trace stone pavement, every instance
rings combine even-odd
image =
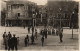
[[[31,36],[31,32],[29,35],[27,32],[27,26],[25,30],[23,27],[7,27],[6,32],[10,32],[9,31],[13,34],[15,33],[18,38],[18,35],[20,39],[18,47],[19,50],[78,50],[78,45],[79,45],[78,41],[78,37],[77,30],[74,30],[74,39],[71,39],[72,35],[71,34],[71,29],[64,29],[63,32],[63,43],[59,43],[59,36],[48,35],[48,37],[49,38],[45,39],[44,47],[41,46],[41,37],[40,33],[38,36],[38,40],[35,40],[35,44],[33,45],[31,45],[31,44],[27,47],[24,46],[24,39],[27,34],[30,36]],[[3,43],[2,39],[2,35],[5,30],[5,27],[1,27],[0,36],[1,34],[0,39],[0,50],[4,50],[4,45],[2,45],[2,41]]]
[[[41,35],[38,35],[38,40],[35,39],[35,41],[34,45],[31,45],[31,41],[29,41],[29,45],[30,46],[26,47],[25,48],[24,41],[25,36],[20,37],[20,39],[18,47],[19,50],[33,50],[31,49],[36,50],[42,50],[40,49],[45,50],[68,50],[66,49],[71,50],[78,50],[78,44],[79,46],[78,39],[78,35],[75,34],[74,37],[74,39],[71,39],[71,35],[67,34],[69,35],[64,34],[63,37],[64,35],[63,39],[63,43],[60,43],[59,40],[59,36],[48,35],[48,37],[49,38],[45,39],[44,47],[41,46]],[[1,47],[1,50],[4,50],[4,45],[1,45],[2,49]],[[1,42],[3,42],[2,40]]]

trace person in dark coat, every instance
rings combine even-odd
[[[29,38],[28,34],[25,38],[25,46],[28,46],[29,44]]]
[[[10,32],[9,31],[8,35],[9,40],[12,36]]]
[[[23,26],[25,30],[25,25],[23,25]]]
[[[4,32],[3,36],[3,40],[6,36],[6,32]]]
[[[35,37],[37,40],[37,30],[35,33]]]
[[[55,31],[56,30],[52,29],[52,35],[55,35]]]
[[[9,49],[8,48],[8,36],[6,34],[6,37],[4,39],[5,50]]]
[[[27,46],[27,38],[25,38],[25,46]]]
[[[43,47],[44,41],[44,37],[41,38],[42,45]]]
[[[16,51],[17,49],[17,38],[15,37],[15,33],[12,38],[12,48],[13,46],[12,50],[14,50],[14,47]]]
[[[60,41],[61,42],[63,42],[63,39],[62,41],[63,36],[62,32],[59,33]]]
[[[30,27],[28,27],[28,33],[30,33]]]
[[[4,32],[3,37],[3,45],[6,37],[6,32]]]
[[[8,51],[10,51],[11,48],[12,50],[12,38],[9,38],[8,41]]]
[[[34,36],[32,34],[31,38],[31,42],[33,45],[34,41]]]
[[[44,29],[43,34],[43,35],[46,39],[45,34],[46,34]]]
[[[43,36],[44,37],[45,36],[44,31],[43,29],[41,32],[42,37]]]
[[[47,29],[45,29],[44,34],[45,34],[45,38],[47,38]]]
[[[32,27],[32,32],[34,32],[34,27]]]

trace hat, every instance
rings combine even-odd
[[[10,33],[9,31],[8,33]]]
[[[4,33],[6,33],[5,31]]]
[[[15,36],[15,34],[12,35]]]

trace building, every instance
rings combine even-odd
[[[38,5],[38,13],[37,20],[36,24],[40,26],[44,26],[46,22],[47,18],[46,20],[46,8],[45,10],[46,6],[44,5]]]
[[[61,27],[71,27],[72,22],[71,21],[73,17],[72,18],[72,14],[74,11],[75,9],[76,11],[79,10],[74,8],[79,8],[78,7],[79,3],[72,1],[67,2],[69,1],[54,1],[48,0],[48,3],[45,5],[38,5],[35,3],[28,1],[6,1],[7,11],[6,12],[5,25],[8,26],[25,26],[23,25],[27,26],[31,25],[32,26],[34,22],[34,26],[46,26]],[[75,26],[73,27],[78,27],[78,15],[74,18],[76,18],[76,22],[74,24]],[[75,13],[78,14],[78,12]],[[77,7],[76,6],[77,4]]]
[[[6,19],[5,17],[6,23],[5,21],[6,26],[23,26],[23,25],[27,26],[32,24],[33,13],[34,15],[35,13],[35,9],[36,11],[37,4],[29,1],[6,1],[7,10],[6,15]]]
[[[72,20],[72,12],[76,11],[74,10],[78,4],[79,4],[76,2],[75,1],[52,1],[52,0],[48,0],[48,2],[46,8],[47,8],[47,11],[48,12],[47,15],[48,15],[48,24],[49,26],[53,26],[53,27],[71,27],[72,22],[71,21]],[[78,19],[76,19],[77,20],[74,25],[76,24],[76,28],[78,26]],[[77,18],[79,16],[77,15],[75,18]],[[77,24],[76,23],[77,23]]]

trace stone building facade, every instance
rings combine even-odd
[[[76,13],[75,10],[76,6],[80,3],[78,3],[74,1],[68,1],[70,2],[66,1],[54,1],[48,0],[48,2],[46,7],[48,14],[47,12],[48,18],[48,23],[50,26],[59,27],[70,27],[72,23],[71,21],[73,17],[72,18],[73,11],[74,13],[75,11],[75,15],[79,13],[77,11]],[[74,24],[74,25],[77,25],[73,27],[77,27],[78,26],[78,15],[74,18],[76,18],[76,20]],[[77,23],[77,24],[76,24],[76,23]]]
[[[29,26],[27,25],[32,24],[32,20],[33,14],[34,13],[37,6],[37,4],[32,2],[26,1],[6,1],[7,10],[6,15],[6,26],[24,26],[22,25]]]
[[[34,25],[39,26],[46,26],[61,27],[70,27],[71,25],[72,13],[76,7],[77,4],[78,6],[78,2],[76,5],[76,2],[72,2],[71,0],[70,2],[64,1],[66,2],[58,1],[47,1],[49,2],[45,5],[38,5],[35,3],[28,1],[6,1],[7,10],[6,13],[6,17],[5,22],[6,26],[24,26],[25,25],[26,26],[33,25],[33,21],[34,23]],[[79,26],[78,25],[78,15],[74,18],[76,18],[76,22],[73,24],[77,25],[75,27]],[[79,12],[75,13],[78,14],[78,13]],[[34,22],[33,20],[34,18]]]

